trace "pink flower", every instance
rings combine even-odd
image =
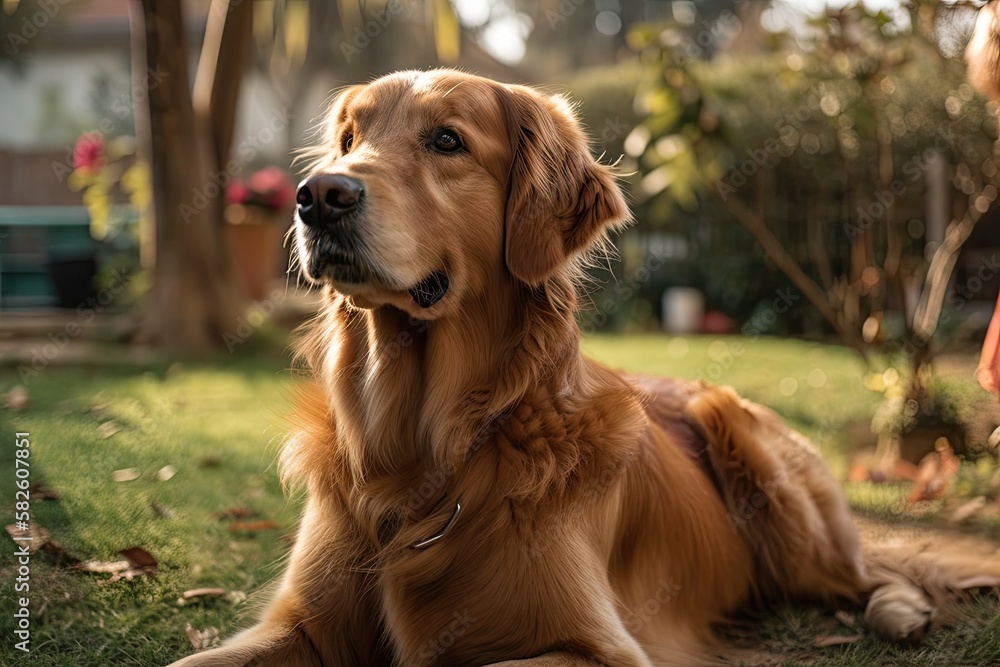
[[[103,136],[95,131],[81,135],[77,140],[73,150],[73,165],[75,170],[96,171],[103,167],[105,160],[105,147]]]
[[[295,189],[293,184],[282,170],[272,166],[260,170],[251,175],[248,183],[251,190],[256,193],[263,195],[263,199],[266,206],[277,209],[286,207],[292,202],[295,194]]]
[[[250,196],[250,191],[246,184],[241,179],[234,179],[226,188],[226,202],[229,204],[241,204],[246,203]]]

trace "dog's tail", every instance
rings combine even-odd
[[[686,419],[704,438],[708,459],[735,529],[744,534],[756,556],[758,597],[765,599],[812,599],[831,604],[844,599],[862,603],[867,600],[865,619],[871,629],[893,641],[915,641],[936,623],[956,611],[955,603],[968,588],[1000,585],[1000,553],[976,556],[970,548],[946,548],[953,545],[922,545],[914,538],[882,547],[863,546],[843,492],[816,449],[805,437],[788,427],[776,413],[741,398],[732,389],[702,384],[683,409]]]
[[[936,623],[944,622],[958,613],[958,604],[971,588],[1000,587],[1000,554],[957,553],[943,547],[921,549],[913,544],[906,546],[879,547],[867,545],[864,549],[865,568],[871,588],[864,617],[867,626],[887,639],[904,642],[920,640]]]

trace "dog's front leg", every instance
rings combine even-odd
[[[551,652],[532,658],[491,663],[485,667],[619,667],[649,666],[653,664],[644,654],[631,655],[627,654],[622,654],[604,659],[570,652]],[[665,657],[665,661],[657,660],[656,665],[666,665],[680,667],[721,667],[724,663],[719,660],[704,656],[689,654],[682,657],[678,654]]]
[[[171,664],[170,667],[323,667],[321,662],[305,632],[296,627],[269,626],[262,623],[252,627],[228,641],[223,647],[202,652],[189,656]]]
[[[486,667],[593,667],[602,666],[605,664],[592,658],[577,654],[565,652],[554,652],[528,659],[506,661],[498,663],[492,663]]]
[[[193,655],[174,663],[169,667],[331,667],[343,665],[362,665],[381,667],[390,663],[380,636],[381,631],[370,576],[362,573],[358,562],[366,556],[359,549],[353,549],[335,522],[335,513],[313,500],[307,504],[287,571],[273,598],[266,606],[258,623],[225,642],[221,647]]]
[[[600,657],[565,651],[550,652],[532,658],[491,663],[485,667],[652,667],[651,662],[638,645],[612,649]]]
[[[485,667],[652,667],[652,663],[645,653],[632,637],[625,635],[619,641],[611,643],[599,642],[593,649],[593,653],[584,654],[567,651],[555,651],[531,658],[491,663]]]
[[[195,654],[174,663],[168,667],[337,667],[343,665],[365,665],[369,667],[385,667],[391,662],[380,640],[380,628],[370,600],[360,589],[367,585],[358,578],[346,576],[338,587],[317,586],[308,597],[295,593],[294,581],[286,581],[257,624],[226,641],[221,647]]]

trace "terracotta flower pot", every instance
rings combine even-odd
[[[237,271],[250,298],[255,301],[262,300],[269,294],[273,283],[280,275],[281,237],[290,215],[283,209],[276,210],[250,205],[231,204],[225,208],[226,232]]]

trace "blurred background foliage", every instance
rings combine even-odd
[[[790,282],[738,221],[726,199],[749,206],[829,298],[855,311],[844,329],[857,329],[875,315],[875,343],[904,338],[930,244],[938,242],[941,222],[928,219],[929,182],[945,179],[949,218],[993,176],[982,173],[995,135],[994,109],[968,86],[961,54],[973,26],[979,1],[897,0],[870,3],[775,0],[445,0],[336,1],[260,0],[253,3],[251,71],[244,96],[255,96],[259,107],[286,105],[296,110],[282,133],[288,150],[311,142],[310,129],[332,89],[402,68],[454,65],[502,80],[536,84],[573,98],[594,139],[594,151],[608,162],[618,161],[633,200],[636,224],[620,242],[621,258],[608,267],[627,287],[612,284],[594,294],[588,328],[613,331],[654,330],[662,320],[661,293],[670,286],[692,286],[704,293],[707,310],[723,313],[736,331],[759,315]],[[106,106],[117,86],[110,75],[102,80],[89,113],[50,99],[39,122],[79,132],[93,126],[89,118],[116,117]],[[757,327],[763,333],[827,336],[841,331],[803,302],[775,322]],[[892,210],[866,228],[869,273],[852,257],[851,230],[898,180]],[[0,31],[17,36],[27,30],[40,4],[6,1],[0,16]],[[0,57],[15,70],[22,69],[25,54],[44,44],[43,40],[6,41]],[[971,338],[980,333],[984,318],[964,316],[947,321],[941,332]],[[96,3],[69,6],[39,31],[74,21]],[[252,155],[248,171],[272,164],[278,151],[264,149]],[[207,11],[208,0],[184,2],[193,22]],[[890,228],[898,229],[901,245],[886,268]],[[117,134],[132,134],[132,118],[116,120]],[[995,295],[995,283],[976,300],[987,304]],[[651,256],[661,268],[645,270]]]
[[[641,290],[649,312],[659,314],[658,295],[668,284],[692,285],[704,291],[708,306],[745,323],[788,282],[725,206],[727,198],[741,201],[754,210],[814,281],[831,289],[839,275],[852,283],[852,241],[861,231],[870,233],[870,262],[877,265],[887,252],[887,226],[902,228],[899,271],[904,288],[913,291],[926,269],[928,237],[928,170],[939,154],[943,159],[949,193],[948,219],[963,210],[963,197],[980,190],[996,133],[995,110],[966,83],[963,61],[945,45],[960,38],[921,33],[919,24],[900,25],[885,13],[850,5],[808,23],[805,37],[775,31],[749,49],[699,49],[697,40],[711,27],[694,36],[670,24],[639,24],[629,31],[629,43],[639,60],[599,71],[594,83],[581,73],[569,84],[591,128],[599,133],[608,100],[616,98],[615,82],[626,92],[635,86],[635,68],[641,69],[639,88],[627,122],[637,122],[636,128],[606,148],[627,155],[622,164],[634,192],[637,223],[632,234],[675,234],[688,242],[687,256],[675,260],[659,282],[649,280]],[[885,277],[868,275],[862,289],[860,320],[875,309],[885,316],[875,339],[896,341],[905,334],[906,294],[894,301],[875,288]],[[831,326],[807,308],[797,308],[774,325],[784,333],[832,333]],[[746,29],[735,11],[717,20],[737,36]],[[969,28],[968,22],[956,21],[943,28],[948,33]],[[614,321],[619,327],[642,325],[625,316]],[[878,212],[892,200],[892,217]]]

